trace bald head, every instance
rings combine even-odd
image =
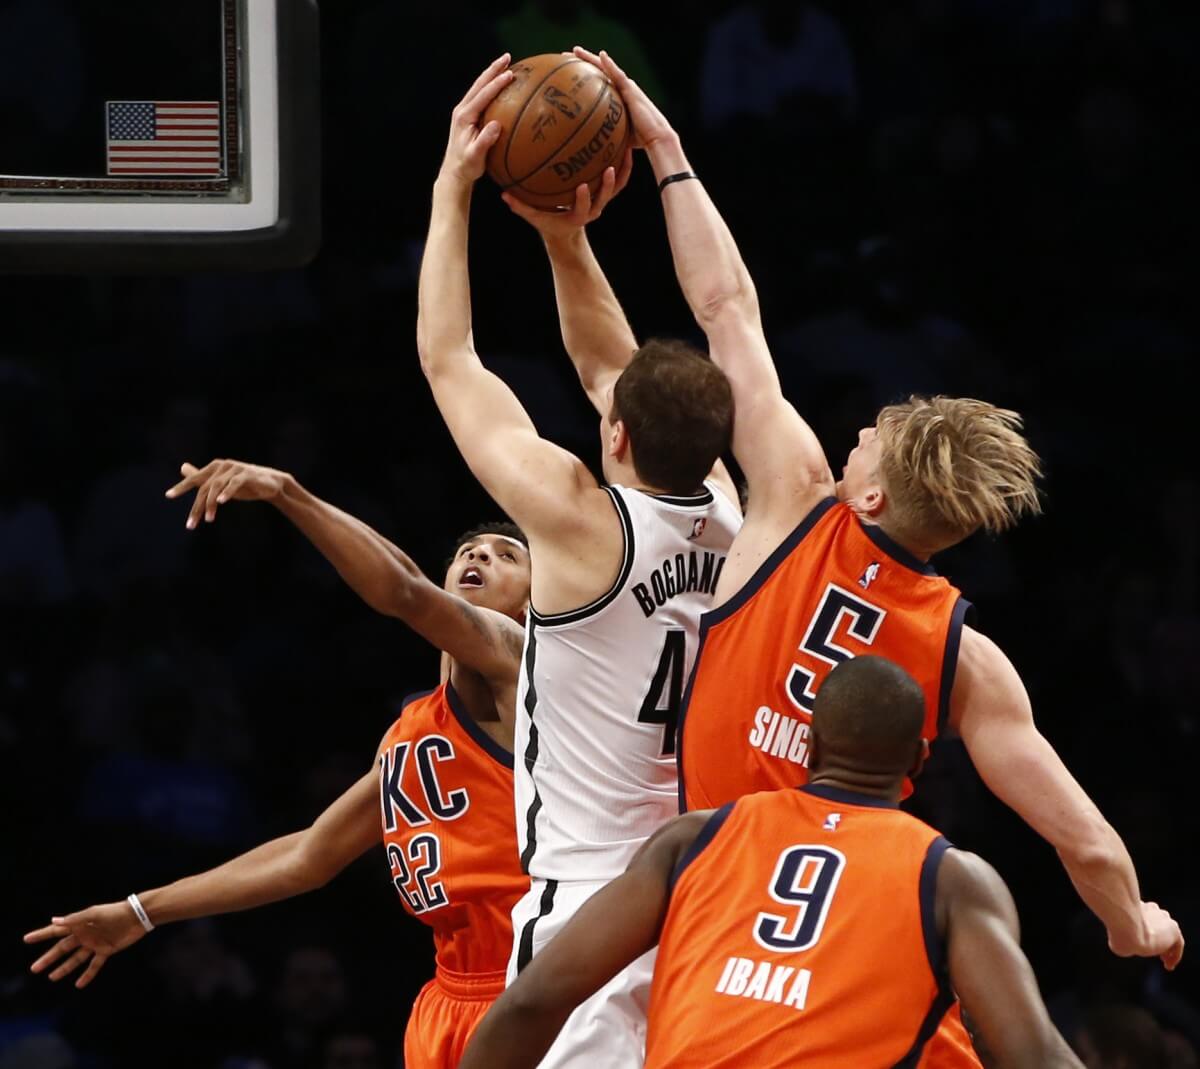
[[[919,747],[925,712],[925,698],[922,689],[906,671],[894,662],[874,655],[850,659],[836,666],[819,689],[814,706],[812,726],[819,766],[835,766],[874,774],[904,776],[912,767]]]

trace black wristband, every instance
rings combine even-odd
[[[692,179],[698,180],[699,176],[694,171],[685,171],[669,175],[663,178],[658,186],[659,193],[661,194],[665,187],[672,183]]]

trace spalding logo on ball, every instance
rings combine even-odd
[[[487,172],[501,187],[529,205],[544,209],[566,208],[573,204],[575,188],[586,181],[593,195],[598,191],[605,168],[618,165],[626,148],[628,129],[626,106],[612,84],[600,69],[571,55],[554,53],[534,56],[511,64],[513,79],[488,107],[481,120],[481,127],[494,120],[501,124],[501,134],[487,155]]]

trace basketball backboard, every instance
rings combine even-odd
[[[0,273],[138,272],[285,267],[302,264],[314,256],[319,239],[319,93],[317,13],[314,0],[126,0],[112,5],[82,5],[64,0],[20,0],[1,9],[0,58],[0,108],[7,134],[0,142]]]

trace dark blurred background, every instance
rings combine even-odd
[[[1188,784],[1200,749],[1200,616],[1197,612],[1196,338],[1195,77],[1200,6],[1184,0],[867,0],[849,3],[409,5],[351,0],[323,6],[325,246],[310,268],[289,273],[130,278],[5,278],[0,286],[0,864],[0,1069],[101,1069],[165,1065],[203,1069],[395,1069],[411,998],[432,972],[431,939],[395,902],[382,852],[367,856],[322,892],[254,912],[163,929],[110,963],[86,993],[29,976],[20,934],[58,914],[201,870],[265,839],[303,827],[365,770],[403,695],[436,683],[437,655],[398,624],[372,615],[269,505],[227,505],[214,527],[185,531],[186,503],[163,500],[181,461],[230,456],[276,466],[385,533],[436,574],[461,529],[496,514],[453,451],[419,371],[414,342],[416,268],[450,109],[480,68],[504,48],[519,56],[572,46],[607,47],[662,104],[739,241],[762,295],[764,319],[787,392],[818,430],[836,468],[879,405],[913,391],[975,395],[1020,410],[1047,466],[1045,515],[1000,540],[977,537],[939,560],[1025,677],[1041,727],[1129,845],[1147,898],[1164,904],[1200,939],[1200,904],[1192,860],[1200,815]],[[1027,949],[1057,1022],[1096,1067],[1196,1067],[1200,1001],[1194,961],[1169,976],[1154,962],[1116,960],[1048,847],[979,785],[959,744],[945,743],[916,797],[916,810],[999,867],[1018,899]],[[485,178],[476,195],[472,243],[476,343],[485,360],[514,385],[544,434],[595,461],[596,424],[561,350],[548,269],[535,234],[507,211]],[[673,276],[658,200],[643,158],[628,189],[593,228],[593,242],[639,335],[697,335]],[[67,0],[0,0],[0,104],[52,141],[71,125],[76,89],[20,78],[21,34],[57,33],[83,66],[103,41]]]

